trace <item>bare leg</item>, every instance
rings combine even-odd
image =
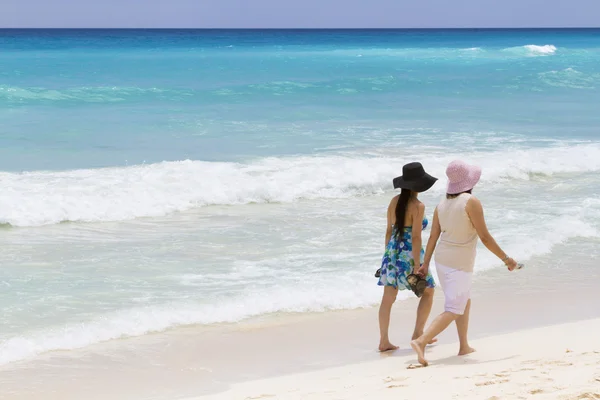
[[[459,316],[456,320],[456,324],[460,343],[459,356],[466,355],[475,352],[475,349],[471,348],[468,343],[468,339],[467,335],[468,333],[469,317],[471,302],[470,298],[468,301],[463,315]]]
[[[449,326],[452,322],[456,320],[459,315],[449,312],[444,312],[434,319],[434,320],[430,326],[421,337],[412,341],[411,346],[416,353],[417,353],[419,362],[424,366],[428,366],[428,363],[424,356],[426,344],[430,342],[433,338],[437,336]]]
[[[398,349],[398,346],[393,345],[389,340],[389,330],[391,310],[393,303],[395,302],[398,290],[396,288],[389,286],[385,286],[379,312],[380,340],[379,351],[383,352]]]
[[[423,334],[426,322],[429,317],[433,304],[434,288],[427,288],[424,292],[421,298],[418,306],[415,327],[412,338],[412,340],[419,338]],[[432,339],[428,344],[436,343],[437,339]]]

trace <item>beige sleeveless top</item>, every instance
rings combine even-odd
[[[443,199],[437,207],[438,218],[441,228],[441,234],[439,242],[436,247],[435,256],[435,261],[445,266],[468,272],[472,272],[474,267],[478,237],[477,233],[465,209],[467,203],[472,196],[468,193],[464,193],[453,199]]]

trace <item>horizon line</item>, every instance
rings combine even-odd
[[[186,27],[0,27],[0,30],[242,30],[246,31],[273,30],[293,30],[297,31],[302,30],[319,30],[321,31],[332,30],[403,30],[407,31],[414,30],[548,30],[552,29],[557,30],[561,29],[568,30],[572,30],[576,29],[583,30],[600,29],[600,26],[595,27],[591,26],[563,26],[515,27],[478,27],[475,26],[471,27],[375,27],[339,27],[317,28],[313,27],[309,28],[305,27],[267,27],[263,28],[251,27]]]

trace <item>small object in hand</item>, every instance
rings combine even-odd
[[[415,274],[411,274],[407,276],[407,281],[411,287],[412,290],[416,296],[420,298],[423,294],[426,288],[427,288],[427,281],[420,276]]]
[[[516,269],[520,269],[524,268],[524,264],[520,263],[518,263]]]
[[[375,277],[379,278],[381,275],[381,268],[380,268],[376,271],[375,276]]]

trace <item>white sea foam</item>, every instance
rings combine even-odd
[[[292,250],[262,258],[236,267],[236,277],[243,285],[225,298],[219,298],[219,292],[208,292],[199,297],[197,302],[184,295],[182,300],[166,304],[130,308],[78,322],[21,334],[0,342],[0,364],[21,360],[52,350],[81,348],[100,342],[161,331],[184,325],[236,322],[250,317],[277,312],[318,312],[340,309],[350,309],[372,306],[380,299],[381,291],[375,284],[371,267],[379,262],[379,254],[344,254],[349,260],[342,271],[333,269],[321,269],[319,273],[306,273],[314,267],[316,258],[326,257],[321,254],[306,256],[306,250],[295,249],[303,254],[297,261]],[[510,211],[500,227],[493,226],[498,216],[489,215],[492,229],[506,251],[521,261],[526,262],[533,257],[549,253],[556,245],[576,237],[599,237],[595,220],[600,211],[600,201],[593,197],[564,199],[560,203],[564,208],[533,201]],[[558,149],[538,149],[536,153],[513,154],[514,159],[523,160],[521,165],[509,160],[506,168],[491,169],[493,163],[501,164],[498,159],[488,159],[489,179],[500,184],[515,170],[527,170],[518,174],[516,179],[528,179],[530,171],[548,170],[548,174],[598,167],[586,163],[585,157],[577,164],[558,164],[552,170],[547,167],[552,164],[533,164],[522,157],[528,155],[534,158],[543,154],[550,160],[555,151],[577,152],[580,156],[594,148],[587,145]],[[218,270],[200,271],[194,273],[184,272],[171,278],[184,286],[198,286],[199,292],[210,282],[224,281],[223,273]],[[479,251],[476,273],[500,266],[497,258],[486,251]],[[290,260],[296,260],[293,268],[289,268]],[[405,292],[400,295],[400,299],[410,296]],[[496,206],[495,212],[505,213]],[[282,160],[270,160],[278,165]],[[428,229],[423,240],[427,241]]]
[[[504,49],[503,52],[515,55],[516,56],[547,56],[555,54],[557,50],[558,50],[556,46],[548,44],[549,45],[538,45],[530,44],[526,45],[517,47],[512,47]]]
[[[164,94],[168,91],[162,89],[154,88],[124,87],[80,87],[58,90],[39,87],[29,87],[25,88],[21,87],[0,85],[0,100],[5,100],[21,102],[24,101],[81,101],[91,103],[116,102],[123,101],[130,97],[140,96],[159,95]],[[171,91],[171,95],[183,95],[187,92],[181,91]]]
[[[556,70],[539,73],[539,79],[546,84],[550,86],[577,89],[582,89],[593,90],[600,82],[600,74],[585,74],[573,68],[567,68],[563,70]]]
[[[327,279],[312,279],[309,285],[294,285],[294,287],[273,287],[266,294],[264,288],[250,289],[241,297],[233,298],[215,299],[209,304],[196,304],[187,302],[128,309],[99,317],[90,321],[48,329],[32,334],[10,338],[0,343],[0,365],[34,356],[51,350],[83,348],[92,344],[119,338],[138,336],[148,333],[162,331],[175,326],[239,321],[253,316],[276,312],[317,312],[329,310],[357,308],[370,305],[377,301],[380,294],[371,275],[356,272],[336,277],[340,284],[333,288]]]
[[[177,326],[231,322],[236,322],[255,316],[278,312],[321,312],[329,310],[352,309],[373,306],[379,301],[381,292],[369,270],[365,272],[364,267],[371,260],[358,259],[355,266],[351,261],[344,273],[333,271],[323,271],[318,274],[306,274],[301,267],[301,273],[288,275],[276,285],[271,285],[267,288],[252,283],[254,278],[262,282],[265,278],[263,272],[244,275],[244,279],[250,279],[244,286],[243,291],[234,296],[203,298],[203,303],[195,303],[190,300],[159,305],[132,308],[98,316],[90,320],[46,329],[10,338],[0,342],[0,365],[33,357],[48,351],[75,349],[110,340],[163,331]],[[553,246],[575,237],[598,237],[598,230],[585,221],[585,215],[564,215],[549,219],[539,219],[537,224],[521,225],[521,216],[518,211],[514,217],[520,225],[521,236],[502,239],[506,250],[521,261],[550,252]],[[498,260],[488,252],[481,251],[478,257],[476,273],[500,266]],[[181,284],[192,286],[209,278],[206,274],[185,274],[180,276]],[[583,207],[592,207],[597,211],[598,201],[594,198],[583,200]],[[407,292],[400,292],[399,299],[410,297]],[[437,280],[435,269],[431,271]],[[504,227],[514,233],[514,228],[508,228]]]
[[[303,199],[341,198],[379,193],[390,188],[391,179],[398,174],[408,157],[393,157],[382,154],[369,157],[358,155],[344,155],[267,158],[250,163],[235,163],[190,161],[172,162],[117,168],[55,172],[0,173],[0,180],[4,188],[0,198],[0,222],[16,226],[37,226],[69,221],[118,221],[146,217],[163,216],[171,213],[209,205],[237,205],[251,203],[291,202]],[[427,167],[439,176],[443,176],[445,167],[453,158],[465,158],[482,165],[484,169],[483,179],[492,182],[501,182],[507,179],[529,179],[533,176],[596,171],[600,170],[600,144],[581,144],[523,150],[462,154],[432,153],[410,158],[421,159]]]
[[[543,46],[535,45],[526,45],[525,48],[526,49],[530,52],[534,54],[538,54],[545,55],[554,54],[557,50],[557,48],[553,45],[541,45]]]
[[[78,349],[97,343],[127,337],[139,336],[180,326],[229,322],[236,322],[255,316],[278,312],[321,312],[329,310],[352,309],[373,306],[379,301],[381,293],[380,288],[376,286],[370,270],[365,272],[363,265],[368,264],[363,260],[357,260],[357,265],[350,264],[344,273],[323,271],[319,274],[294,273],[278,283],[267,288],[248,281],[241,293],[225,298],[203,298],[204,303],[195,303],[189,300],[167,304],[126,309],[114,313],[101,315],[91,320],[50,328],[13,337],[0,342],[0,365],[33,357],[48,351]],[[527,261],[532,257],[550,252],[553,246],[574,237],[598,237],[598,231],[581,218],[571,215],[547,220],[540,220],[538,224],[520,228],[522,235],[511,240],[504,239],[505,249],[521,261]],[[477,273],[499,266],[498,260],[488,252],[481,252],[477,264]],[[208,275],[195,275],[185,274],[180,277],[182,285],[194,285],[207,279]],[[262,273],[257,276],[244,276],[244,279],[255,278],[264,281]],[[408,292],[400,292],[399,299],[410,297]],[[597,200],[590,199],[585,202],[597,207]],[[434,268],[432,274],[437,278]]]

